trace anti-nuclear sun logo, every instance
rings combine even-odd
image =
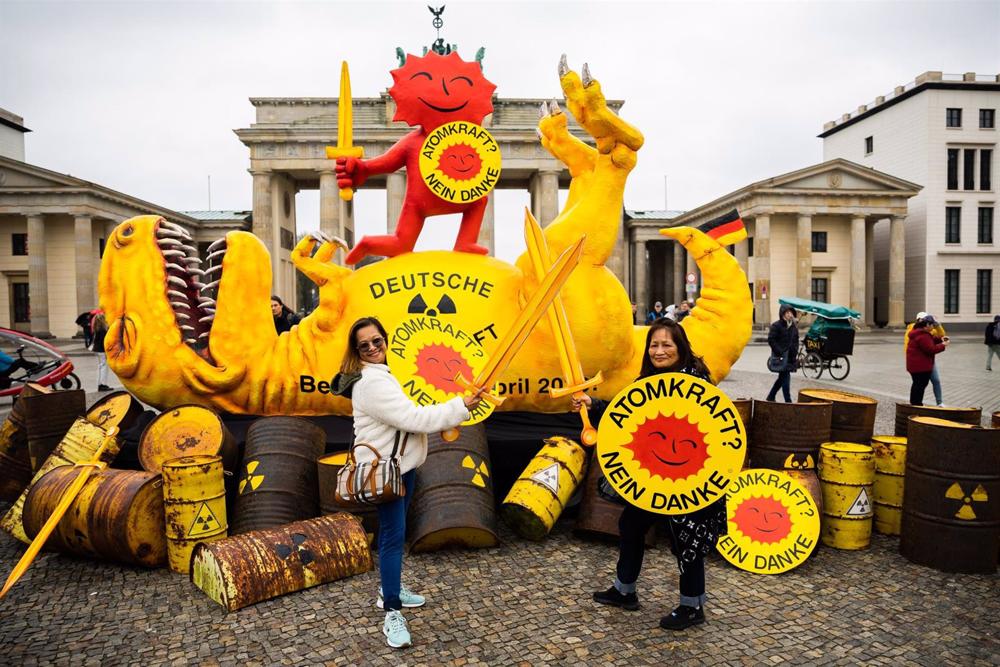
[[[736,507],[733,518],[733,522],[739,531],[752,540],[762,544],[771,544],[780,542],[788,536],[792,527],[790,515],[787,507],[780,501],[770,497],[755,495],[745,499]]]
[[[473,147],[463,142],[446,147],[442,152],[438,164],[438,169],[445,175],[457,181],[469,180],[479,175],[483,162],[478,153]]]
[[[673,481],[684,479],[702,471],[709,456],[704,438],[705,434],[691,421],[670,415],[659,414],[639,424],[630,442],[623,445],[630,450],[636,463],[654,476]]]
[[[473,380],[473,371],[466,359],[459,352],[444,344],[432,343],[421,348],[417,353],[415,362],[417,375],[430,385],[444,392],[460,394],[464,391],[454,380],[459,373],[469,381]]]

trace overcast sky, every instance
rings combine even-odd
[[[666,176],[669,209],[691,209],[748,183],[820,162],[822,125],[927,71],[1000,73],[1000,2],[886,2],[507,3],[448,1],[442,35],[470,60],[479,46],[486,46],[485,72],[501,97],[561,97],[555,66],[564,51],[575,70],[586,60],[608,97],[625,99],[622,115],[645,133],[646,141],[625,193],[627,209],[664,209]],[[336,96],[340,60],[349,60],[355,97],[374,96],[390,85],[396,45],[416,54],[436,37],[425,2],[175,2],[64,3],[0,1],[0,106],[25,118],[27,162],[71,174],[175,210],[208,208],[207,176],[211,175],[211,206],[216,209],[251,209],[248,150],[231,131],[253,123],[252,96]],[[511,260],[523,249],[521,208],[529,200],[526,192],[500,191],[496,211],[498,257]],[[361,192],[355,205],[358,235],[385,230],[385,203],[382,194]],[[430,221],[417,248],[450,247],[457,225],[455,220]],[[318,192],[304,191],[298,195],[299,231],[318,228]]]

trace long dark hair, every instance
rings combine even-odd
[[[640,371],[640,378],[643,378],[665,372],[692,372],[709,377],[709,372],[702,359],[693,353],[684,328],[675,321],[666,317],[655,319],[649,327],[646,339],[643,359]],[[672,366],[666,369],[659,369],[653,365],[648,352],[654,332],[666,329],[678,351],[678,361]]]
[[[357,334],[360,329],[369,326],[375,326],[387,344],[388,342],[388,336],[386,330],[377,318],[373,317],[363,317],[354,322],[350,329],[347,344],[347,348],[344,354],[340,370],[341,373],[347,375],[360,372],[362,365],[360,354],[357,349]]]

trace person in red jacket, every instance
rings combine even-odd
[[[910,392],[910,404],[919,406],[923,404],[923,397],[933,371],[935,355],[945,350],[950,342],[947,338],[938,343],[928,330],[929,321],[925,319],[918,319],[909,334],[909,343],[906,349],[906,369],[910,373],[912,381]]]

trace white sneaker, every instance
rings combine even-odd
[[[416,608],[424,606],[426,602],[426,598],[409,590],[405,585],[401,585],[400,594],[400,602],[404,608]],[[376,606],[379,610],[384,608],[384,601],[382,588],[380,586]]]
[[[388,646],[395,648],[401,648],[411,646],[411,638],[406,621],[401,612],[397,610],[393,610],[386,613],[382,629],[387,641]]]

